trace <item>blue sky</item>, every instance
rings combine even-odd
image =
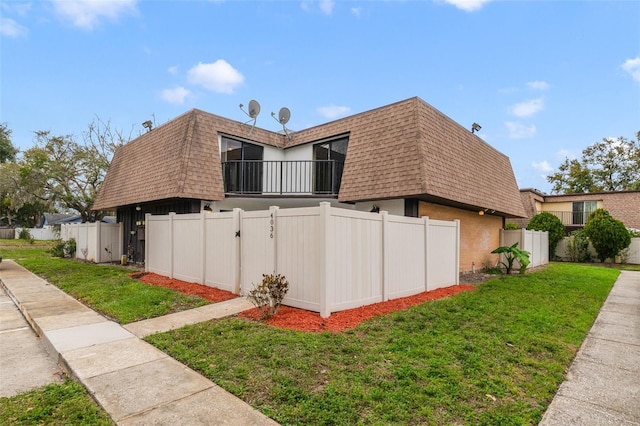
[[[151,118],[159,125],[194,107],[240,121],[249,119],[238,107],[256,98],[263,108],[256,125],[273,131],[282,128],[270,115],[286,105],[292,112],[287,128],[294,131],[412,97],[418,96],[467,128],[475,121],[483,127],[478,135],[510,158],[519,186],[551,191],[545,177],[566,158],[579,157],[584,148],[604,137],[633,137],[640,128],[640,1],[503,1],[481,0],[370,1],[248,1],[53,0],[25,1],[3,0],[0,5],[0,122],[6,122],[13,133],[13,142],[21,151],[33,146],[33,131],[49,130],[54,134],[73,134],[78,138],[96,116],[133,137],[144,131],[140,123]]]

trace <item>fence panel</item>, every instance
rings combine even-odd
[[[427,230],[427,291],[459,284],[459,221],[446,221],[429,219]]]
[[[633,264],[640,264],[640,238],[632,238],[631,243],[628,249],[627,253],[626,262]]]
[[[15,239],[17,234],[19,233],[16,233],[14,228],[0,228],[0,239]]]
[[[173,278],[189,282],[197,282],[202,283],[203,260],[203,239],[202,224],[203,218],[201,213],[194,214],[184,214],[173,216],[173,252],[172,256],[173,268]]]
[[[239,210],[232,212],[213,213],[205,215],[205,253],[204,257],[205,265],[205,277],[204,284],[210,286],[237,293],[240,291],[239,284],[239,245],[240,237],[235,235],[239,228]]]
[[[84,223],[62,224],[60,230],[60,237],[63,241],[67,241],[73,238],[76,242],[76,250],[75,257],[81,259],[97,263],[118,261],[122,253],[121,243],[121,224],[93,223]]]
[[[624,263],[635,264],[640,264],[640,238],[632,238],[630,246],[628,247],[616,261],[620,261]],[[558,244],[556,251],[556,256],[563,261],[574,261],[577,259],[572,259],[571,255],[570,246],[571,237],[564,237]],[[593,261],[599,261],[596,250],[590,242],[587,249]],[[611,259],[607,259],[608,262],[614,261]]]
[[[147,272],[151,272],[170,277],[172,276],[172,249],[171,244],[172,240],[171,231],[171,215],[155,216],[148,214],[145,219],[146,229],[146,243],[145,266]]]
[[[276,221],[277,238],[276,243],[277,249],[277,262],[276,269],[278,273],[284,275],[289,283],[289,290],[283,303],[290,306],[319,312],[321,291],[320,274],[321,261],[320,252],[322,235],[320,235],[320,207],[313,208],[289,209],[278,210]]]
[[[241,219],[241,294],[245,295],[253,288],[254,284],[258,284],[262,279],[262,275],[273,273],[275,268],[275,224],[276,208],[269,211],[262,211],[242,212]],[[273,224],[269,223],[273,220]]]
[[[418,219],[384,214],[383,218],[384,228],[384,300],[392,299],[416,294],[426,290],[426,234],[427,218]]]
[[[245,295],[261,280],[263,274],[278,273],[285,275],[291,286],[283,304],[319,312],[324,316],[343,310],[457,284],[459,267],[459,221],[452,222],[410,218],[333,208],[326,202],[317,207],[280,210],[274,206],[268,211],[244,212],[238,209],[225,213],[155,216],[147,215],[147,270],[188,281],[199,282]]]
[[[500,236],[501,240],[501,246],[511,246],[517,242],[519,248],[528,251],[530,255],[530,263],[527,268],[530,268],[548,264],[549,260],[548,235],[548,231],[536,231],[523,229],[513,230],[505,230],[503,229]],[[514,263],[514,268],[518,269],[520,265],[517,259]],[[501,261],[504,261],[504,255],[501,255]]]
[[[336,208],[331,208],[329,222],[327,240],[328,247],[327,270],[327,280],[332,286],[328,303],[332,312],[348,309],[382,301],[382,219],[381,215]]]
[[[26,228],[32,238],[36,240],[57,240],[58,236],[55,230],[51,228]],[[15,228],[15,231],[11,228],[12,234],[15,233],[15,239],[19,239],[19,235],[23,228]],[[0,238],[6,238],[1,236],[0,236]],[[1,232],[6,230],[0,230]]]
[[[100,263],[107,262],[119,262],[122,254],[121,233],[121,224],[113,223],[101,223],[98,230],[99,234],[99,240],[98,247],[99,251],[96,257],[96,261]]]

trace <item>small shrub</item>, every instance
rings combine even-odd
[[[31,244],[35,243],[34,242],[34,240],[29,231],[27,228],[22,228],[19,233],[19,239],[28,241]]]
[[[591,213],[587,222],[584,227],[584,231],[596,251],[598,258],[603,262],[608,258],[614,259],[621,251],[629,247],[631,240],[630,233],[622,222],[610,216],[609,212],[603,209],[598,209]]]
[[[261,312],[263,319],[268,319],[276,314],[289,288],[289,284],[283,275],[277,274],[263,274],[263,278],[260,284],[254,285],[254,289],[250,291],[247,297]]]
[[[520,274],[524,274],[527,266],[530,264],[530,254],[528,251],[519,249],[518,247],[518,241],[511,246],[502,246],[495,249],[490,253],[498,254],[502,254],[505,256],[506,262],[498,262],[506,268],[506,274],[510,274],[513,267],[514,260],[517,260],[520,265]]]
[[[589,240],[583,229],[580,229],[572,232],[569,238],[566,250],[567,251],[567,255],[572,262],[592,262],[591,254],[589,250]]]
[[[71,239],[66,241],[57,240],[48,252],[54,257],[64,258],[73,257],[76,251],[76,243],[75,239]]]
[[[550,259],[554,258],[556,249],[558,244],[565,236],[565,228],[560,219],[554,215],[548,212],[543,212],[533,216],[527,226],[527,230],[548,231],[549,249],[549,255]]]
[[[504,228],[506,230],[517,230],[521,229],[519,225],[513,222],[506,222]]]

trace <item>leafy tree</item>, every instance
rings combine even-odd
[[[550,258],[555,257],[555,253],[558,243],[565,237],[565,228],[560,219],[551,213],[547,212],[542,212],[532,217],[527,226],[528,231],[529,230],[548,231],[549,245],[549,254]]]
[[[596,251],[599,259],[603,262],[608,258],[615,258],[619,253],[630,245],[631,241],[631,235],[622,222],[610,216],[609,212],[603,209],[598,209],[591,213],[587,222],[584,227],[584,231]]]
[[[8,127],[7,123],[0,123],[0,163],[12,162],[15,161],[16,156],[19,150],[12,145],[11,137],[12,131]]]
[[[30,194],[35,195],[41,192],[40,198],[59,205],[65,209],[77,211],[81,216],[83,222],[99,220],[104,216],[104,212],[93,212],[92,206],[106,174],[112,156],[116,149],[128,141],[121,133],[112,131],[109,124],[98,120],[90,124],[87,131],[83,135],[83,143],[78,143],[72,135],[60,136],[53,136],[47,131],[36,131],[36,145],[24,152],[21,170],[21,181]]]
[[[599,142],[594,143],[583,150],[581,160],[571,160],[567,158],[559,167],[557,172],[547,176],[547,181],[553,184],[552,193],[574,193],[631,190],[640,189],[640,132],[637,132],[635,141],[624,137],[612,138],[604,138]]]

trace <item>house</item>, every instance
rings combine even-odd
[[[82,223],[82,217],[76,214],[60,213],[44,213],[40,222],[38,228],[52,228],[63,224],[76,223]],[[106,223],[116,223],[116,218],[113,216],[106,216],[101,219],[101,222]]]
[[[125,252],[134,253],[135,260],[144,261],[144,213],[159,214],[230,210],[237,207],[246,210],[266,209],[270,206],[290,207],[317,206],[320,201],[329,201],[332,206],[365,211],[387,211],[391,214],[461,221],[460,252],[460,270],[465,271],[495,263],[498,257],[489,252],[499,246],[499,232],[507,218],[518,218],[526,216],[509,159],[477,136],[419,98],[409,99],[296,132],[273,132],[194,109],[144,134],[117,150],[93,208],[116,211],[118,221],[123,223]]]
[[[559,218],[565,226],[567,234],[574,230],[583,228],[591,212],[599,208],[605,209],[615,218],[624,223],[626,227],[640,230],[640,191],[623,191],[550,195],[546,194],[534,189],[524,189],[520,191],[527,218],[515,219],[514,222],[525,228],[532,216],[542,212],[550,212]]]

